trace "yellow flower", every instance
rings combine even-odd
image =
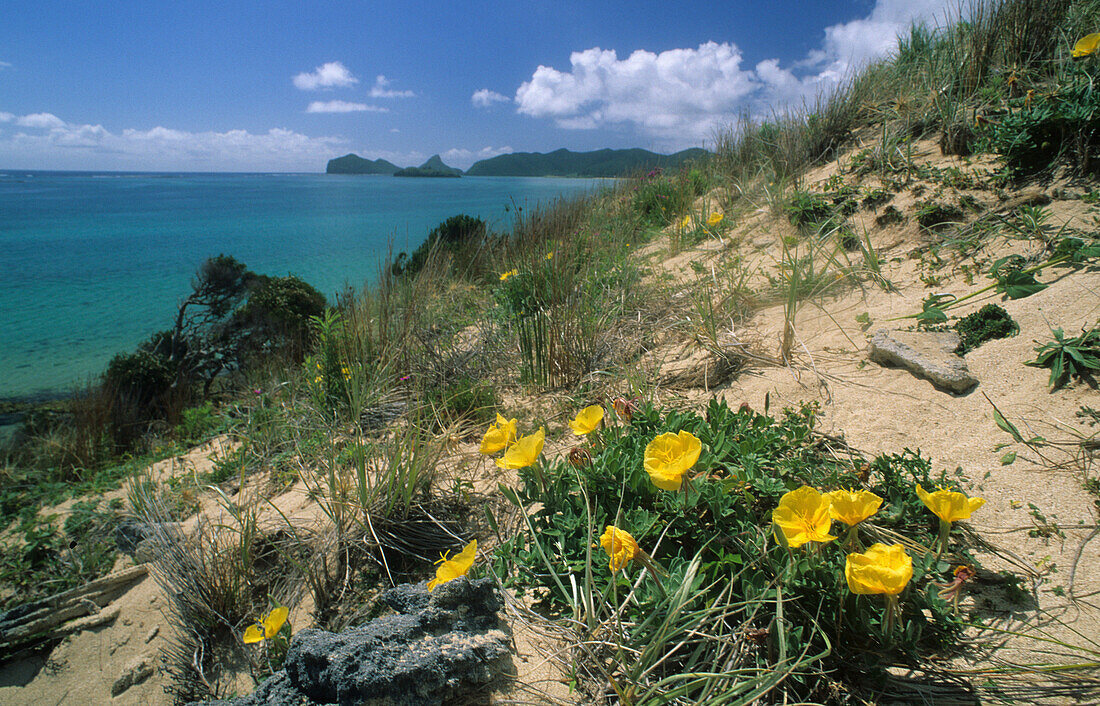
[[[618,572],[641,551],[633,537],[627,532],[611,525],[607,525],[604,534],[600,537],[600,542],[610,558],[609,564],[611,572]]]
[[[931,493],[925,491],[918,483],[915,492],[926,506],[930,510],[945,523],[952,523],[958,520],[968,519],[974,511],[984,505],[985,500],[981,498],[969,498],[962,493],[951,491],[941,488]]]
[[[846,556],[845,575],[849,588],[853,593],[862,595],[881,594],[896,597],[905,587],[913,576],[912,560],[905,551],[901,544],[887,545],[876,543],[863,553],[853,553]]]
[[[499,412],[496,416],[496,422],[490,425],[481,442],[480,453],[484,455],[490,455],[506,448],[516,441],[517,419],[506,420]]]
[[[323,376],[319,375],[314,378],[315,385],[316,384],[320,384],[323,380]]]
[[[503,282],[510,278],[510,277],[518,275],[518,269],[512,269],[512,270],[502,273],[499,278],[500,281]]]
[[[712,227],[712,228],[716,226],[722,222],[724,218],[723,214],[715,212],[708,217],[706,222],[707,226]]]
[[[351,375],[350,369],[346,366],[342,366],[341,370],[345,381],[350,381]]]
[[[829,510],[831,518],[838,520],[851,527],[865,520],[875,514],[883,502],[882,498],[873,493],[863,490],[838,490],[824,494],[830,504]]]
[[[518,438],[514,443],[509,446],[502,458],[495,461],[500,468],[518,469],[530,466],[536,462],[543,448],[545,437],[545,431],[541,427],[536,433]]]
[[[546,260],[552,260],[554,255],[554,251],[549,251],[545,257]]]
[[[692,218],[690,214],[683,217],[679,223],[679,227],[682,229],[691,226],[692,222]]]
[[[788,547],[793,549],[812,541],[821,542],[834,541],[836,537],[828,534],[831,524],[829,499],[810,486],[804,486],[796,490],[785,493],[781,498],[777,507],[772,514],[773,524],[780,529]]]
[[[568,423],[575,435],[582,436],[586,435],[597,429],[604,416],[604,411],[602,407],[598,405],[592,405],[582,409],[575,418]]]
[[[476,539],[466,545],[462,551],[451,559],[447,559],[446,552],[442,555],[440,560],[436,562],[439,566],[436,571],[436,577],[430,581],[427,586],[429,592],[439,585],[466,575],[472,566],[476,555],[477,544]]]
[[[289,614],[289,608],[279,606],[273,609],[258,622],[247,627],[243,635],[243,643],[250,644],[260,642],[275,637],[286,622]]]
[[[1072,58],[1078,58],[1095,54],[1100,46],[1100,33],[1092,33],[1079,40],[1075,45],[1072,51]]]
[[[667,433],[659,435],[647,445],[644,455],[644,467],[655,486],[661,489],[675,491],[681,487],[683,474],[697,462],[701,452],[701,441],[691,433],[683,430],[677,434]]]

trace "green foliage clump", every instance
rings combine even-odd
[[[79,586],[109,573],[114,564],[117,554],[113,533],[122,516],[120,500],[115,500],[102,510],[98,500],[81,500],[74,504],[60,529],[55,523],[56,516],[44,517],[34,514],[25,516],[4,544],[0,566],[0,587],[5,588],[4,597],[0,598],[0,610]]]
[[[1025,177],[1049,170],[1059,164],[1067,164],[1077,175],[1096,174],[1100,169],[1100,92],[1096,88],[1096,73],[1083,62],[1070,68],[1070,78],[1051,90],[1033,94],[1013,101],[1009,112],[999,120],[991,122],[988,132],[988,145],[1002,157],[1010,173],[1017,177]]]
[[[924,230],[933,230],[962,221],[964,215],[962,210],[955,205],[937,202],[931,199],[927,199],[916,203],[915,218]]]
[[[1019,330],[1018,325],[1002,307],[996,304],[987,304],[977,311],[960,319],[954,326],[960,337],[960,343],[956,351],[960,355],[972,351],[988,340],[1004,338],[1015,335]]]
[[[833,217],[834,212],[832,204],[822,195],[810,192],[795,191],[788,199],[784,206],[784,210],[792,224],[801,228],[815,228]]]
[[[1067,383],[1071,378],[1090,379],[1100,370],[1100,327],[1094,325],[1091,329],[1083,331],[1080,336],[1066,338],[1063,330],[1059,328],[1052,331],[1054,339],[1035,348],[1037,354],[1036,359],[1025,363],[1032,366],[1050,368],[1051,372],[1048,383],[1052,391]]]
[[[880,457],[869,463],[834,452],[814,431],[816,408],[807,405],[779,420],[712,400],[704,415],[641,408],[628,425],[613,425],[592,434],[582,454],[520,470],[521,489],[505,494],[527,514],[529,532],[507,539],[500,548],[497,568],[510,586],[531,591],[550,611],[587,612],[589,621],[608,618],[622,627],[622,650],[629,654],[652,652],[661,662],[646,679],[682,685],[692,670],[707,672],[713,664],[694,661],[723,640],[754,633],[762,638],[721,668],[731,674],[784,673],[792,696],[807,700],[825,699],[823,670],[855,692],[866,675],[882,675],[886,655],[908,659],[953,645],[961,626],[951,607],[930,587],[951,568],[931,551],[938,523],[913,492],[916,482],[929,489],[945,479],[933,477],[928,460],[912,452]],[[787,550],[773,535],[771,515],[782,495],[805,484],[821,489],[866,488],[886,500],[878,514],[857,526],[852,538],[860,544],[903,542],[913,561],[914,577],[901,596],[903,617],[895,634],[885,634],[882,599],[851,594],[844,580],[845,541]],[[647,444],[661,433],[687,431],[702,440],[703,452],[680,493],[655,488],[642,463]],[[611,572],[597,542],[606,524],[626,530],[669,576],[638,576],[639,564],[626,575]],[[720,625],[699,626],[726,634],[699,638],[699,651],[673,649],[672,626],[687,615],[708,614],[721,614]],[[954,546],[951,560],[974,561],[962,546]],[[629,659],[613,679],[629,682],[632,667]],[[796,668],[782,659],[782,653],[807,657]],[[597,616],[590,601],[610,601]],[[662,693],[650,690],[649,696],[659,702]]]
[[[632,210],[644,224],[661,227],[670,223],[689,209],[697,191],[705,188],[705,181],[701,171],[694,169],[687,171],[683,170],[668,176],[660,168],[656,168],[639,179],[631,195]]]
[[[437,250],[445,250],[454,255],[460,255],[468,245],[484,238],[487,233],[487,225],[481,218],[462,214],[458,214],[447,219],[430,231],[425,241],[410,256],[403,252],[399,253],[391,266],[391,271],[395,276],[414,275],[422,270],[430,255]]]

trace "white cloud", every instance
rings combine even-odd
[[[354,77],[348,69],[340,62],[328,62],[318,67],[312,72],[303,72],[293,77],[293,85],[302,90],[314,90],[322,88],[348,87],[358,83],[358,79]]]
[[[0,70],[2,70],[6,68],[11,68],[12,64],[8,62],[0,61]]]
[[[511,102],[510,98],[486,88],[483,88],[473,93],[471,97],[471,102],[475,107],[486,108],[491,107],[494,103],[505,102]]]
[[[271,129],[264,133],[251,133],[245,130],[190,132],[159,126],[146,130],[126,129],[116,134],[99,125],[68,123],[49,113],[40,113],[15,118],[15,124],[28,129],[0,138],[0,163],[40,169],[87,169],[281,171],[321,171],[328,160],[345,147],[345,139],[334,137],[312,137],[281,128]]]
[[[916,19],[942,24],[956,5],[956,0],[878,0],[868,17],[826,28],[821,46],[810,51],[804,59],[784,68],[778,59],[767,59],[745,67],[741,50],[733,43],[706,42],[695,48],[675,49],[657,53],[639,50],[620,60],[616,52],[594,48],[571,54],[567,72],[542,65],[517,89],[515,98],[518,112],[532,117],[552,119],[562,129],[632,129],[658,142],[664,148],[677,149],[702,143],[720,126],[727,125],[745,111],[758,117],[813,98],[836,87],[858,67],[895,51],[898,37]],[[482,90],[471,99],[478,106]]]
[[[16,116],[14,114],[0,111],[0,122],[10,122],[14,120]]]
[[[65,126],[65,122],[56,116],[50,113],[37,113],[26,115],[18,118],[16,121],[17,126],[32,128],[42,128],[47,129],[60,128]]]
[[[401,91],[388,89],[387,87],[392,82],[383,75],[378,75],[374,84],[369,93],[370,97],[375,98],[405,98],[414,97],[415,93],[410,90]]]
[[[361,112],[388,112],[387,108],[360,103],[355,103],[338,100],[335,100],[326,102],[316,101],[310,103],[306,110],[307,113],[338,113]]]
[[[441,158],[448,165],[466,169],[476,161],[493,157],[503,154],[509,154],[514,151],[512,147],[508,146],[497,147],[487,146],[479,150],[475,151],[459,148],[454,148],[441,153]]]

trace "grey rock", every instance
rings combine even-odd
[[[932,332],[928,331],[895,331],[879,329],[870,342],[869,356],[872,361],[884,366],[904,368],[918,377],[928,380],[938,389],[957,394],[968,392],[980,382],[971,374],[964,359],[954,352],[959,343],[959,336],[953,331]]]
[[[222,702],[209,702],[221,706],[312,706],[324,704],[387,706],[432,706],[449,703],[468,694],[485,692],[503,676],[512,673],[510,639],[498,613],[503,604],[492,579],[470,581],[463,577],[441,585],[429,594],[425,584],[397,586],[382,595],[382,600],[396,612],[338,634],[316,629],[305,629],[292,638],[284,667],[248,697]]]

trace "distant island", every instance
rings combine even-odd
[[[511,153],[476,162],[465,173],[469,176],[588,177],[622,177],[657,167],[668,168],[677,168],[689,161],[698,159],[708,154],[705,150],[698,148],[689,149],[670,155],[661,155],[647,150],[635,149],[605,149],[587,152],[573,152],[564,148],[546,154],[538,153]]]
[[[525,152],[506,154],[476,162],[464,173],[468,176],[577,177],[621,177],[658,167],[674,169],[708,154],[704,149],[690,148],[667,156],[636,148],[632,149],[605,149],[587,152],[573,152],[564,148],[546,154]],[[463,172],[444,163],[437,154],[418,167],[400,168],[383,159],[370,161],[352,153],[329,161],[325,172],[331,174],[384,174],[409,177],[462,177]]]
[[[332,159],[327,164],[326,173],[331,174],[380,174],[391,175],[399,171],[399,167],[381,158],[371,161],[354,154],[348,154],[342,157]]]
[[[393,172],[393,176],[400,177],[449,177],[454,178],[463,176],[462,170],[448,166],[442,161],[441,157],[437,154],[428,159],[427,161],[418,167],[410,167]]]

